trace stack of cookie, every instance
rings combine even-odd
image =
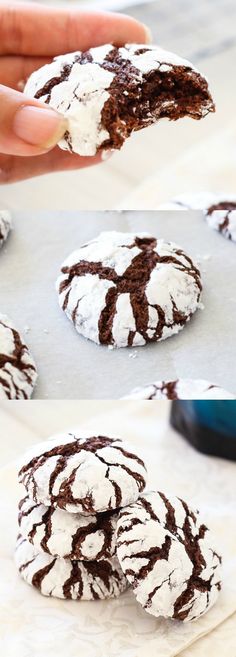
[[[22,577],[44,595],[77,600],[103,599],[119,595],[130,584],[137,600],[148,613],[184,622],[196,620],[214,604],[221,588],[221,558],[217,552],[208,529],[199,516],[198,511],[193,511],[188,504],[180,498],[157,491],[143,492],[146,482],[146,470],[143,461],[121,440],[102,436],[84,437],[68,434],[39,445],[35,451],[27,455],[19,476],[26,489],[27,495],[20,503],[19,520],[20,532],[16,548],[16,564]]]
[[[102,436],[82,437],[77,435],[67,434],[38,445],[36,449],[27,454],[24,464],[19,473],[19,479],[24,484],[27,494],[19,505],[19,522],[20,534],[17,539],[16,556],[16,564],[23,578],[30,584],[40,590],[43,595],[76,600],[102,599],[117,596],[128,587],[128,583],[116,556],[116,529],[118,509],[136,501],[146,484],[146,471],[143,461],[121,440]]]

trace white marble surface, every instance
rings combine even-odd
[[[183,657],[200,657],[208,651],[216,657],[233,656],[235,647],[236,593],[236,571],[234,530],[236,518],[235,513],[235,464],[199,454],[167,426],[169,403],[104,402],[102,411],[96,419],[97,403],[85,402],[79,407],[77,402],[16,402],[0,404],[0,438],[3,445],[1,459],[11,446],[19,458],[25,448],[54,431],[81,423],[88,428],[111,432],[117,431],[119,426],[119,433],[139,448],[145,457],[150,475],[149,484],[189,498],[193,504],[199,507],[214,531],[221,550],[224,554],[224,589],[215,607],[199,621],[185,625],[157,620],[139,609],[130,591],[112,603],[72,603],[43,598],[19,579],[12,562],[12,554],[16,530],[16,507],[19,491],[16,482],[17,462],[6,464],[0,471],[2,539],[0,548],[1,574],[0,613],[2,654],[12,657],[41,657],[43,650],[48,657],[55,655],[72,657],[86,652],[91,657],[116,657],[121,654],[127,657],[163,657],[179,655]]]

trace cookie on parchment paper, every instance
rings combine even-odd
[[[0,314],[0,399],[29,399],[33,392],[37,378],[37,372],[35,363],[29,350],[19,332],[11,321],[6,315]]]
[[[197,309],[199,305],[202,287],[200,271],[189,256],[177,244],[153,237],[147,233],[124,233],[112,231],[101,233],[97,238],[82,246],[64,261],[56,286],[59,296],[59,304],[80,334],[99,344],[118,347],[139,346],[165,339],[179,332]]]
[[[173,201],[161,204],[158,209],[161,210],[202,210],[208,224],[211,228],[219,232],[226,238],[235,242],[236,242],[236,194],[222,193],[201,192],[201,193],[185,193],[174,198]]]
[[[236,399],[236,396],[217,385],[213,384],[206,380],[200,379],[187,379],[182,378],[171,381],[159,380],[147,385],[133,389],[130,394],[126,395],[123,399],[138,399],[155,400],[166,399],[170,400],[183,399],[207,399],[211,400],[216,399]]]

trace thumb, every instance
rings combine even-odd
[[[2,85],[0,85],[0,153],[22,156],[30,156],[44,153],[52,149],[63,136],[67,128],[66,120],[58,113],[43,103],[28,98],[24,94]]]

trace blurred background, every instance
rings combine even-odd
[[[77,6],[89,9],[106,9],[125,12],[146,23],[152,31],[153,41],[166,49],[172,50],[193,62],[209,79],[210,88],[216,103],[217,111],[200,122],[184,119],[175,123],[162,120],[156,125],[133,135],[126,143],[121,152],[117,152],[109,162],[104,163],[98,167],[78,172],[60,173],[8,186],[1,186],[0,203],[16,208],[30,208],[99,209],[126,208],[153,209],[179,192],[206,190],[235,192],[236,146],[235,103],[236,99],[235,78],[236,38],[236,0],[199,0],[195,2],[188,0],[112,0],[77,2],[70,0],[63,3],[57,0],[43,0],[43,4]]]

